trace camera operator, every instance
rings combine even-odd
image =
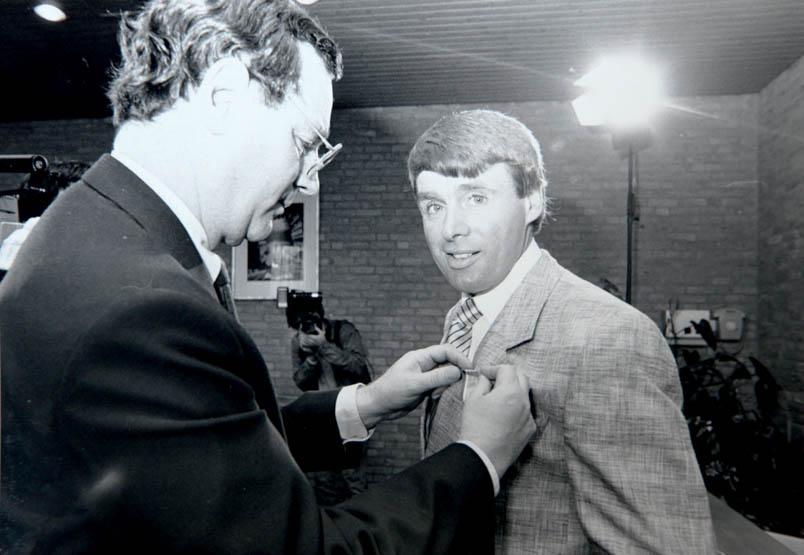
[[[371,367],[364,349],[359,331],[352,323],[345,319],[331,320],[325,318],[321,295],[317,293],[306,293],[290,291],[286,315],[289,326],[296,330],[291,342],[294,381],[302,391],[325,390],[358,383],[368,384],[371,380]],[[329,506],[337,504],[366,489],[366,480],[360,466],[339,470],[306,472],[307,477],[313,486],[319,504]],[[362,444],[352,449],[364,449]]]
[[[349,320],[330,320],[324,317],[324,311],[320,295],[291,292],[287,314],[289,327],[297,330],[291,341],[291,349],[294,374],[294,381],[302,391],[323,390],[359,383],[367,384],[371,379],[371,367],[364,349],[359,331]]]

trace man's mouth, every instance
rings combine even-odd
[[[458,252],[444,252],[451,267],[458,269],[467,266],[472,263],[474,259],[479,253],[479,251],[462,251]]]

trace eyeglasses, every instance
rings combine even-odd
[[[330,144],[326,138],[321,133],[316,126],[294,98],[289,95],[288,97],[311,126],[316,134],[319,138],[326,149],[326,152],[318,158],[314,164],[307,170],[307,177],[312,178],[325,167],[330,164],[343,147],[342,143],[339,143],[334,146]]]

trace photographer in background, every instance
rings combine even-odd
[[[325,390],[357,383],[368,384],[371,380],[371,367],[362,344],[360,334],[355,326],[347,320],[329,320],[325,318],[321,295],[317,293],[303,293],[292,291],[289,295],[288,306],[286,314],[289,326],[297,331],[291,342],[291,349],[295,383],[303,391]]]
[[[368,384],[371,380],[371,367],[364,349],[359,331],[352,323],[345,319],[331,320],[325,318],[321,294],[290,291],[288,298],[287,316],[288,325],[296,331],[291,341],[291,350],[294,383],[303,391],[327,390],[357,383]],[[332,471],[308,471],[307,476],[314,488],[319,504],[324,505],[337,504],[366,489],[366,482],[361,467]]]

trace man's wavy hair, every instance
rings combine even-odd
[[[506,164],[517,186],[517,194],[521,199],[537,190],[541,194],[543,208],[542,213],[531,225],[531,234],[538,233],[549,214],[549,200],[546,196],[547,183],[540,146],[537,140],[526,126],[514,118],[498,112],[489,110],[471,110],[451,114],[441,118],[419,137],[408,156],[408,174],[412,189],[416,193],[416,179],[422,171],[431,171],[450,177],[475,178],[497,163]]]
[[[133,14],[124,14],[121,20],[118,37],[121,51],[121,63],[112,69],[112,80],[107,93],[113,108],[115,127],[128,120],[148,120],[171,107],[178,98],[186,98],[190,88],[199,85],[206,70],[219,59],[228,56],[239,56],[247,66],[252,77],[264,86],[267,104],[281,102],[289,88],[297,84],[300,71],[298,41],[306,41],[314,46],[336,81],[343,75],[342,52],[319,23],[292,0],[152,0]]]

